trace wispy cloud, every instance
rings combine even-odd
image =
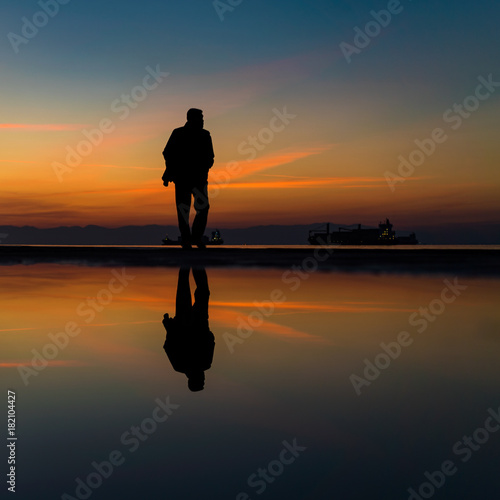
[[[150,167],[132,166],[128,166],[109,164],[82,164],[81,167],[88,167],[107,168],[122,169],[145,170],[163,171],[164,167]]]
[[[24,160],[10,160],[0,159],[0,163],[29,163],[31,164],[40,163],[36,161]]]
[[[78,367],[87,366],[88,364],[81,361],[73,360],[46,360],[48,366],[55,367]],[[0,368],[16,368],[21,365],[25,366],[31,364],[31,360],[25,360],[18,362],[0,362]]]
[[[34,328],[34,327],[32,328],[16,328],[0,329],[0,333],[5,332],[21,331],[38,330],[38,328]]]
[[[331,144],[326,144],[297,150],[287,149],[274,153],[249,161],[244,160],[239,162],[242,169],[240,173],[232,175],[232,178],[239,178],[244,177],[279,166],[291,163],[311,156],[320,154],[331,149],[335,145]],[[210,173],[209,178],[213,175],[217,176],[217,172],[222,170],[226,167],[221,165],[216,165]]]
[[[289,189],[316,188],[334,185],[341,188],[375,188],[386,187],[385,181],[379,177],[333,177],[331,178],[311,178],[292,180],[258,181],[252,182],[245,182],[229,183],[223,187],[235,189]]]
[[[320,336],[291,327],[270,321],[265,320],[258,329],[258,333],[281,337],[283,339],[292,339],[326,343],[330,341]],[[220,307],[222,308],[215,308],[211,313],[211,318],[221,325],[226,327],[230,331],[234,329],[242,315],[238,310],[231,308]]]
[[[276,304],[276,312],[283,311],[287,314],[303,312],[306,313],[312,312],[353,313],[395,312],[414,312],[415,309],[390,306],[390,304],[385,302],[349,302],[346,301],[335,304],[315,304],[307,302],[285,302],[280,304]],[[210,306],[255,309],[255,303],[250,301],[246,302],[231,302],[213,301]]]
[[[69,131],[80,130],[90,125],[85,124],[24,124],[2,123],[0,125],[0,129],[6,130],[23,131],[44,131],[48,132],[57,131]]]

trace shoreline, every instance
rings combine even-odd
[[[46,263],[99,266],[170,267],[189,266],[226,267],[290,268],[295,265],[311,271],[317,270],[349,272],[379,272],[421,274],[464,274],[484,276],[500,276],[500,249],[483,247],[479,248],[420,248],[412,247],[412,249],[383,247],[370,248],[336,247],[319,247],[311,246],[303,248],[263,247],[221,247],[211,246],[204,250],[194,249],[190,251],[183,250],[179,247],[167,246],[148,247],[140,246],[60,246],[38,245],[1,245],[0,250],[0,265],[30,265]]]

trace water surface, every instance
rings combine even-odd
[[[498,280],[455,276],[411,276],[375,274],[299,273],[292,270],[206,269],[209,288],[209,328],[216,338],[212,366],[205,373],[205,390],[190,392],[185,374],[175,371],[163,347],[165,340],[164,315],[175,316],[179,269],[46,265],[2,267],[2,381],[17,394],[17,498],[58,498],[127,499],[146,498],[283,499],[409,499],[408,488],[445,499],[497,498],[500,432],[495,433],[493,415],[500,407]],[[446,460],[453,462],[450,475],[435,474]],[[119,464],[109,468],[110,454]],[[191,293],[197,288],[191,274]],[[80,484],[90,482],[90,493]],[[397,347],[398,336],[406,345]]]

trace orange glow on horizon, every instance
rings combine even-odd
[[[275,224],[310,224],[327,220],[345,224],[356,222],[372,225],[380,218],[388,216],[401,228],[413,226],[425,219],[434,225],[480,221],[492,223],[497,220],[500,209],[495,182],[471,181],[466,169],[468,157],[459,153],[455,146],[446,151],[447,142],[439,152],[446,158],[434,156],[391,191],[383,174],[389,170],[397,172],[397,157],[401,152],[400,137],[371,138],[366,149],[358,140],[351,143],[330,142],[320,135],[310,142],[304,140],[300,129],[293,130],[294,121],[281,134],[276,134],[276,144],[266,145],[251,161],[236,152],[245,132],[235,140],[219,141],[224,130],[218,122],[223,118],[215,116],[213,134],[216,147],[216,163],[210,172],[209,187],[211,206],[209,226],[223,228]],[[5,123],[0,125],[1,133],[24,131],[24,134],[11,134],[4,153],[13,160],[2,159],[3,196],[0,205],[3,225],[47,227],[100,225],[106,227],[153,224],[176,225],[173,185],[165,188],[160,180],[164,167],[161,152],[169,133],[153,136],[155,121],[143,126],[137,116],[108,137],[59,182],[51,163],[64,161],[66,147],[75,148],[83,138],[79,124],[25,124]],[[446,175],[453,164],[453,183]],[[437,160],[443,168],[433,168]],[[289,133],[287,141],[277,143]],[[68,133],[43,134],[48,131]],[[375,219],[369,217],[377,211]]]

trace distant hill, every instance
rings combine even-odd
[[[19,227],[13,226],[0,226],[0,244],[5,244],[92,245],[159,245],[167,234],[172,239],[176,239],[179,234],[177,226],[148,225],[142,226],[127,226],[116,228],[109,228],[93,225],[82,227],[78,226],[49,228],[43,229],[30,226]],[[324,227],[324,222],[305,225],[264,225],[245,228],[219,228],[226,245],[298,245],[307,244],[308,230]],[[500,224],[455,224],[442,227],[413,227],[419,241],[425,244],[500,244]],[[333,232],[340,226],[346,227],[345,224],[332,223],[330,227]],[[396,226],[396,234],[409,234]],[[208,237],[215,228],[207,228],[206,234]]]

